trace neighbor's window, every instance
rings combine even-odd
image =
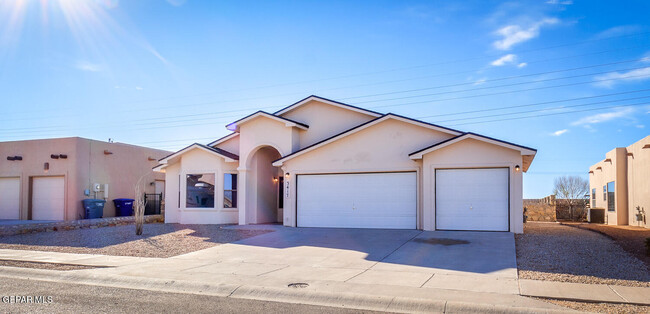
[[[608,183],[607,184],[607,205],[608,211],[615,211],[615,182],[613,181]]]
[[[225,173],[224,176],[224,197],[223,208],[237,208],[237,174],[233,174]]]
[[[214,208],[214,198],[215,174],[207,173],[203,174],[186,174],[186,207],[191,208]]]
[[[595,208],[596,206],[596,188],[592,188],[591,198],[592,200],[592,208]]]
[[[605,186],[607,185],[603,186],[603,200],[606,201],[607,199],[607,186]]]

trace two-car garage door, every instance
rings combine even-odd
[[[403,172],[399,173],[368,173],[299,175],[297,181],[297,226],[302,227],[378,228],[407,229],[415,229],[417,220],[417,181],[415,172]],[[435,196],[435,225],[437,230],[509,231],[509,168],[479,168],[477,169],[435,169]]]
[[[31,220],[64,220],[65,200],[65,181],[63,176],[53,176],[51,177],[33,177],[31,187]],[[2,177],[0,180],[0,219],[20,219],[20,199],[21,195],[20,191],[21,181],[19,177]]]
[[[402,172],[400,173],[364,173],[340,174],[299,175],[297,181],[297,226],[302,227],[376,228],[399,229],[416,229],[417,193],[416,172]]]

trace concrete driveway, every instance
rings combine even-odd
[[[425,232],[414,230],[335,229],[327,228],[287,228],[280,226],[235,226],[231,228],[273,228],[275,232],[167,259],[156,268],[179,279],[196,277],[205,280],[213,275],[222,279],[226,276],[253,279],[257,282],[293,282],[330,281],[363,284],[401,286],[421,288],[438,288],[512,294],[518,294],[514,236],[510,233],[492,232],[455,232],[447,231]],[[131,269],[123,275],[136,275],[144,270]]]

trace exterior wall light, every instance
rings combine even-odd
[[[520,171],[520,166],[518,165],[515,166],[515,171],[518,172]]]
[[[49,170],[49,162],[45,162],[44,165],[44,171],[46,174]]]
[[[285,178],[287,181],[290,177],[290,173],[286,172],[288,173],[285,173]]]
[[[278,182],[278,177],[273,177],[273,182],[276,183]]]

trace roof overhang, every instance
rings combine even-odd
[[[321,147],[358,132],[389,119],[392,119],[404,122],[435,130],[457,136],[464,133],[459,131],[420,121],[389,113],[378,118],[372,120],[343,132],[321,141],[306,147],[273,162],[273,166],[281,166],[284,162]]]
[[[317,96],[311,95],[297,102],[274,113],[276,115],[282,115],[295,109],[311,101],[316,101],[330,105],[353,111],[375,117],[381,117],[383,114],[377,112],[362,108],[350,105],[332,100]]]
[[[238,136],[239,136],[239,133],[235,132],[234,132],[207,144],[207,146],[212,146],[212,147],[229,140]]]
[[[227,129],[234,132],[239,132],[240,126],[245,124],[255,119],[262,117],[274,120],[283,123],[288,127],[295,127],[299,129],[306,130],[310,127],[303,123],[302,123],[282,117],[278,116],[262,111],[258,111],[254,113],[236,121],[231,123],[226,126]]]
[[[236,154],[231,153],[221,149],[211,147],[197,143],[194,143],[182,149],[159,160],[160,164],[153,168],[153,170],[161,172],[168,166],[176,162],[180,157],[182,155],[190,151],[197,149],[204,151],[208,153],[216,155],[224,159],[225,162],[238,162],[239,158]]]
[[[487,143],[510,149],[515,150],[520,152],[522,156],[522,167],[524,172],[527,171],[538,150],[531,148],[481,135],[479,134],[468,132],[441,142],[434,144],[430,146],[409,154],[409,159],[416,160],[422,159],[424,155],[467,139],[473,139]]]

